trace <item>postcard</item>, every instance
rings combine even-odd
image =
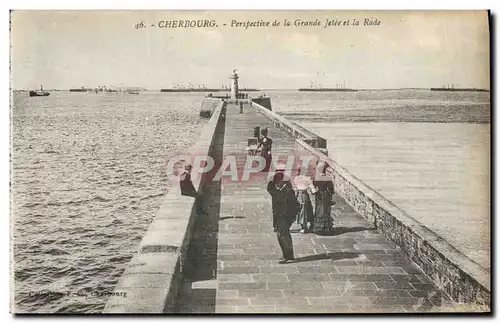
[[[490,83],[490,13],[486,11],[308,11],[301,10],[217,11],[116,10],[112,11],[16,10],[11,11],[10,52],[11,244],[10,281],[11,312],[17,314],[94,314],[105,313],[246,314],[473,313],[491,314]]]

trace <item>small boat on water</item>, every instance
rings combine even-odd
[[[139,90],[127,90],[126,93],[129,94],[137,94],[135,95],[139,94]]]
[[[44,91],[43,88],[43,86],[41,86],[40,90],[30,90],[29,92],[29,96],[32,97],[44,96],[48,96],[51,94],[47,91]]]

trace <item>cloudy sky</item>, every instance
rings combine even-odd
[[[360,88],[440,87],[451,83],[458,87],[474,87],[489,88],[489,42],[488,17],[486,12],[428,12],[298,11],[85,11],[14,11],[11,17],[11,51],[12,87],[16,89],[29,89],[43,84],[45,88],[67,88],[85,86],[137,86],[155,89],[171,87],[175,84],[217,86],[229,84],[228,77],[234,67],[239,70],[242,86],[264,88],[292,88],[307,87],[312,82],[325,87],[332,87],[345,82],[347,87]],[[157,28],[134,29],[134,25],[142,21],[149,25],[168,20],[216,20],[217,28]],[[232,21],[273,21],[275,18],[282,26],[272,28],[236,28],[230,26]],[[360,25],[324,27],[326,20],[358,20]],[[320,21],[320,26],[293,26],[296,19],[303,21]],[[382,23],[378,26],[363,26],[364,18],[375,17]],[[284,19],[292,22],[290,27],[283,26]]]

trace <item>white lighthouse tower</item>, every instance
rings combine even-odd
[[[238,96],[238,76],[236,72],[236,68],[235,70],[234,68],[232,76],[230,77],[231,81],[231,100],[236,100]]]

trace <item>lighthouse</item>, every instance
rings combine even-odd
[[[235,70],[234,68],[232,76],[230,77],[231,81],[231,100],[236,100],[238,96],[238,76],[236,72],[236,68]]]

